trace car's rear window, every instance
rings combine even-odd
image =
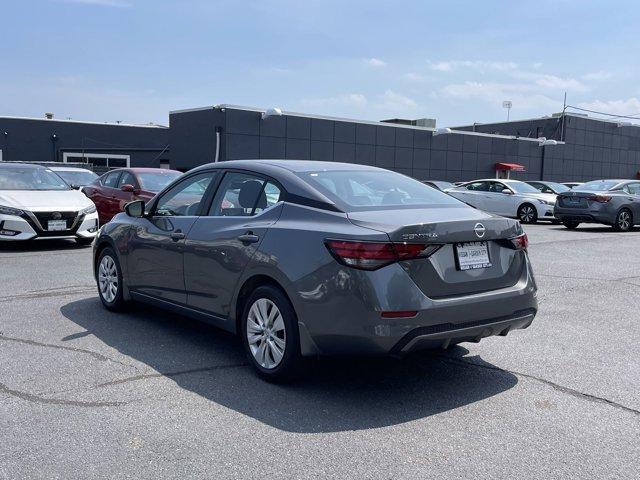
[[[143,189],[152,192],[158,192],[162,190],[170,183],[181,175],[181,172],[175,171],[158,171],[156,172],[138,172],[137,175]]]
[[[335,203],[346,207],[350,210],[368,210],[378,208],[391,208],[442,205],[462,205],[459,201],[448,195],[409,177],[394,172],[377,170],[330,170],[328,171],[313,171],[298,173],[300,177]]]
[[[573,188],[573,190],[580,191],[607,191],[613,188],[621,182],[615,181],[597,180],[599,181],[593,181],[584,183]]]

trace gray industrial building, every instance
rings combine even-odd
[[[0,117],[0,160],[9,161],[36,161],[83,162],[92,164],[98,170],[126,166],[143,166],[156,167],[169,162],[169,131],[167,127],[152,125],[143,125],[113,124],[44,118],[38,119],[34,118]]]
[[[87,161],[101,168],[124,166],[165,166],[184,171],[208,162],[236,159],[271,158],[308,159],[375,165],[418,178],[457,181],[508,174],[521,180],[583,181],[600,178],[636,178],[640,169],[640,126],[572,114],[556,115],[528,120],[463,126],[450,129],[434,129],[427,119],[417,120],[394,119],[381,122],[344,119],[270,110],[227,105],[216,106],[169,112],[169,127],[94,123],[65,120],[0,117],[0,158],[6,160],[33,161]]]
[[[290,158],[320,160],[376,165],[421,179],[437,179],[454,181],[496,176],[496,165],[514,168],[510,176],[524,180],[543,179],[559,181],[584,181],[599,178],[635,178],[640,168],[640,127],[569,114],[522,121],[491,124],[477,124],[451,129],[438,129],[395,123],[360,121],[285,112],[264,117],[265,110],[227,105],[170,112],[171,167],[183,170],[217,159],[221,161],[235,159],[268,158]],[[541,143],[540,136],[554,141]]]
[[[225,105],[170,112],[170,141],[172,152],[172,167],[183,169],[214,160],[217,150],[219,161],[252,158],[280,158],[321,160],[374,165],[421,179],[468,180],[484,176],[496,176],[496,163],[508,163],[517,159],[526,171],[518,174],[520,178],[538,178],[541,159],[541,147],[536,139],[470,132],[454,131],[443,133],[432,128],[382,122],[370,122],[308,115],[288,112],[263,118],[264,110]]]

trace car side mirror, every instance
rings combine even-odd
[[[134,192],[135,188],[133,185],[129,184],[123,184],[120,189],[124,192]]]
[[[79,185],[75,184],[71,184],[70,187],[75,190],[78,190],[82,187]]]
[[[501,192],[501,193],[506,194],[512,195],[512,191],[508,189],[503,189]]]
[[[127,215],[131,217],[138,218],[143,217],[145,212],[145,202],[142,200],[135,200],[137,201],[130,202],[125,205],[124,210]]]

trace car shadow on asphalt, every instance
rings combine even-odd
[[[6,241],[0,242],[0,252],[46,252],[90,249],[90,245],[80,245],[72,239],[52,239],[50,240],[42,240],[10,241]]]
[[[72,302],[60,308],[63,315],[109,346],[169,378],[182,388],[281,430],[302,433],[335,432],[385,427],[424,418],[468,405],[505,392],[517,384],[517,377],[486,362],[476,356],[469,358],[467,349],[458,346],[442,353],[421,353],[403,359],[383,358],[332,358],[312,361],[306,378],[296,383],[287,385],[270,384],[258,378],[248,366],[239,340],[229,333],[192,320],[146,306],[137,306],[127,313],[112,313],[103,309],[97,297]],[[142,388],[140,383],[149,380],[138,375],[129,379],[115,378],[105,386],[127,384],[127,394],[134,396],[136,389]],[[71,342],[86,335],[74,334],[61,340]]]

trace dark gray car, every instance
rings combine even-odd
[[[444,348],[463,341],[475,341],[530,326],[537,311],[536,288],[527,253],[527,238],[517,221],[481,212],[449,196],[408,177],[374,167],[310,161],[246,160],[205,165],[186,173],[148,203],[134,202],[102,228],[94,246],[94,268],[101,300],[108,309],[121,309],[129,299],[146,302],[201,319],[240,335],[252,365],[263,377],[278,380],[290,378],[301,369],[302,357],[341,354],[403,354],[424,348]]]
[[[640,180],[614,180],[600,180],[588,182],[575,187],[570,191],[558,195],[554,209],[554,216],[562,222],[568,229],[576,229],[580,223],[597,223],[611,225],[616,231],[628,231],[635,225],[640,223]]]

